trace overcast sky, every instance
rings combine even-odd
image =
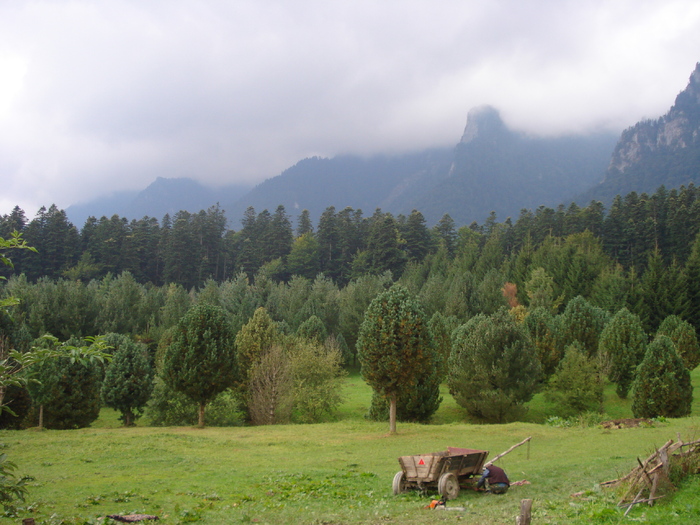
[[[31,220],[40,206],[55,203],[61,208],[114,191],[144,188],[158,176],[195,178],[209,185],[258,182],[276,175],[306,156],[403,151],[434,146],[451,146],[459,142],[469,109],[488,103],[498,108],[509,126],[539,134],[573,133],[597,129],[620,131],[643,118],[657,118],[668,110],[700,58],[700,3],[696,0],[544,0],[540,1],[400,0],[239,0],[52,0],[40,1],[0,0],[0,215],[20,204]]]

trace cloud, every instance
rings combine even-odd
[[[348,3],[301,0],[295,3],[278,1],[113,0],[109,2],[39,0],[0,4],[0,176],[3,182],[0,214],[20,203],[30,217],[39,206],[55,202],[62,207],[112,191],[143,188],[157,176],[188,176],[212,185],[241,181],[251,183],[276,175],[305,156],[351,152],[366,154],[456,144],[470,108],[488,103],[498,108],[509,125],[534,133],[571,133],[603,128],[619,131],[642,118],[663,115],[686,84],[700,48],[700,5],[692,1],[532,1],[359,1]]]

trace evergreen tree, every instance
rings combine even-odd
[[[291,250],[287,258],[287,265],[288,271],[291,276],[297,275],[309,279],[314,279],[319,272],[320,268],[319,259],[319,244],[312,233],[308,232],[295,239],[292,245]]]
[[[535,352],[540,363],[543,375],[546,378],[550,377],[555,371],[563,356],[562,349],[557,345],[558,333],[558,322],[549,309],[542,307],[530,309],[525,318],[524,325],[530,337],[535,348]]]
[[[380,395],[390,402],[390,432],[396,433],[397,402],[399,395],[416,386],[422,374],[428,371],[435,371],[438,367],[438,358],[425,316],[421,307],[404,287],[396,286],[374,298],[366,312],[357,341],[358,355],[364,380]]]
[[[664,319],[656,333],[656,337],[663,335],[669,337],[673,343],[679,355],[682,359],[686,367],[690,371],[694,370],[700,363],[700,346],[698,342],[695,330],[688,322],[683,320],[677,316],[673,315]]]
[[[323,322],[315,315],[314,314],[300,325],[297,331],[297,335],[303,339],[314,342],[317,344],[323,344],[323,343],[327,337],[327,332]]]
[[[609,361],[609,379],[617,385],[616,391],[620,398],[626,398],[635,376],[635,372],[644,357],[648,339],[643,329],[639,317],[631,313],[624,307],[617,312],[601,333],[599,344],[599,353],[606,356]]]
[[[437,237],[446,247],[450,255],[454,253],[455,248],[456,236],[455,225],[454,221],[449,214],[445,214],[436,225],[433,229]]]
[[[408,258],[411,261],[422,261],[429,252],[431,248],[431,237],[430,232],[426,226],[425,219],[421,213],[414,209],[408,217],[401,229],[401,235],[405,241],[405,245]]]
[[[470,416],[486,422],[501,423],[516,420],[525,413],[524,403],[530,400],[535,392],[541,377],[541,367],[536,355],[535,349],[527,333],[504,308],[490,317],[479,315],[455,332],[453,347],[449,363],[448,384],[450,392],[460,406],[464,407]]]
[[[638,418],[671,417],[682,417],[690,415],[693,395],[693,390],[690,378],[690,373],[676,351],[672,341],[667,336],[658,336],[649,345],[642,363],[638,367],[633,387],[632,413]]]
[[[276,324],[270,317],[265,308],[256,309],[252,318],[241,329],[235,337],[239,375],[236,387],[241,398],[247,400],[254,367],[259,360],[275,346],[279,346],[282,340]]]
[[[102,367],[99,363],[82,362],[67,356],[48,360],[37,366],[32,377],[38,382],[29,384],[29,389],[38,411],[39,426],[51,429],[74,429],[87,427],[98,418],[101,405],[100,395],[102,371]]]
[[[169,346],[164,356],[162,374],[164,381],[173,389],[184,393],[191,399],[199,404],[198,425],[204,427],[204,413],[206,404],[234,383],[237,371],[234,338],[222,309],[208,304],[196,304],[189,309],[187,313],[178,323]]]
[[[603,384],[594,361],[589,358],[577,342],[567,348],[564,356],[550,380],[545,391],[545,399],[555,404],[558,415],[568,417],[585,412],[601,412],[603,399]]]
[[[131,426],[142,413],[150,397],[153,387],[153,371],[146,346],[140,343],[135,343],[126,336],[118,334],[108,334],[105,339],[108,345],[112,347],[112,360],[106,369],[101,391],[102,399],[106,405],[121,412],[121,419],[125,426]]]
[[[369,261],[369,272],[377,274],[381,274],[387,271],[391,271],[393,275],[400,276],[406,263],[406,258],[405,254],[401,248],[398,228],[395,219],[389,213],[378,216],[370,228],[367,250],[367,254]]]
[[[310,214],[308,210],[304,209],[299,216],[297,223],[296,237],[300,237],[304,235],[313,233],[313,226],[310,218]]]
[[[560,349],[564,349],[577,340],[590,358],[597,354],[600,335],[608,319],[608,314],[599,308],[593,306],[581,296],[577,296],[569,302],[560,317],[557,343]]]

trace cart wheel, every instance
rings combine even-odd
[[[408,485],[403,471],[399,471],[394,477],[392,485],[394,495],[396,495],[408,492]]]
[[[438,483],[438,490],[439,494],[449,500],[455,499],[459,496],[460,488],[459,483],[456,475],[450,471],[440,476]]]

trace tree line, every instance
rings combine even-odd
[[[609,376],[624,397],[630,387],[629,378],[644,359],[646,348],[623,352],[625,365],[617,363],[614,350],[600,348],[604,330],[623,311],[634,317],[645,345],[663,334],[671,341],[656,344],[682,355],[694,352],[679,349],[682,341],[692,347],[687,328],[700,308],[700,246],[695,187],[667,191],[661,187],[653,196],[631,194],[616,200],[606,216],[600,203],[523,212],[516,222],[498,223],[493,215],[483,223],[457,228],[447,215],[429,230],[419,211],[396,218],[379,210],[366,219],[360,210],[327,208],[314,229],[307,212],[301,212],[295,232],[282,206],[273,214],[247,210],[240,232],[226,231],[224,213],[216,207],[195,215],[180,211],[175,221],[105,219],[87,221],[91,226],[78,232],[55,207],[40,212],[42,227],[34,220],[20,228],[28,244],[38,240],[37,253],[18,253],[14,270],[2,287],[2,297],[15,297],[20,303],[0,316],[3,345],[26,350],[47,332],[62,341],[116,333],[139,345],[153,369],[149,398],[165,424],[174,413],[191,411],[168,378],[166,359],[179,325],[192,309],[206,304],[216,308],[233,334],[238,353],[237,387],[219,392],[209,405],[229,413],[255,393],[261,401],[243,405],[241,420],[280,421],[293,416],[312,421],[313,408],[300,408],[300,399],[331,399],[326,381],[316,383],[324,395],[300,394],[293,385],[310,384],[302,372],[314,368],[307,363],[326,359],[329,380],[338,377],[338,366],[369,362],[361,352],[368,347],[367,322],[373,300],[399,286],[419,304],[435,354],[421,357],[430,373],[421,382],[401,381],[415,387],[409,397],[378,386],[369,416],[383,418],[395,413],[399,419],[427,420],[439,404],[438,384],[446,380],[459,402],[461,383],[501,408],[484,408],[469,394],[462,404],[478,420],[508,420],[518,416],[523,400],[561,373],[560,384],[573,384],[560,369],[563,363],[571,370],[595,369],[595,377]],[[494,363],[513,363],[530,378],[516,381],[525,397],[502,398],[508,384],[476,383],[454,371],[461,366],[498,370]],[[276,332],[275,338],[250,344],[256,349],[241,372],[239,335],[264,311],[266,331]],[[528,348],[507,358],[497,354],[487,367],[473,351],[486,339],[506,348]],[[18,208],[3,220],[3,228],[22,225]],[[598,393],[584,392],[578,405],[590,408]],[[550,395],[564,406],[577,404],[553,388]],[[682,336],[673,336],[668,323],[683,325]],[[161,253],[161,259],[140,258],[143,253]],[[269,390],[288,393],[268,401]],[[143,277],[151,273],[170,276],[153,280]],[[283,382],[270,386],[268,374]],[[277,407],[258,414],[257,406]],[[314,344],[307,343],[310,334],[319,334]],[[60,258],[71,252],[72,263]]]
[[[7,238],[16,230],[37,252],[18,253],[14,261],[16,274],[25,274],[32,283],[42,277],[88,281],[128,271],[139,283],[157,285],[176,283],[188,289],[202,286],[210,279],[220,282],[233,278],[243,270],[251,280],[261,269],[277,281],[287,281],[295,275],[313,279],[320,272],[341,286],[366,273],[380,274],[388,270],[397,279],[410,264],[420,263],[444,245],[450,257],[458,256],[475,244],[482,251],[487,245],[499,255],[498,265],[517,256],[521,251],[537,249],[550,238],[563,238],[588,231],[599,240],[606,256],[626,270],[634,269],[638,276],[646,270],[651,255],[657,252],[664,264],[685,265],[700,224],[700,205],[697,188],[693,184],[668,191],[662,186],[653,195],[632,193],[616,197],[607,211],[600,202],[592,202],[583,208],[574,203],[551,208],[542,206],[535,210],[522,210],[519,217],[499,222],[493,213],[483,223],[457,227],[448,214],[430,228],[419,211],[395,217],[378,209],[369,217],[364,216],[362,210],[326,208],[314,226],[305,209],[294,222],[282,205],[273,212],[247,209],[238,230],[228,228],[224,211],[217,205],[197,213],[181,211],[160,220],[150,217],[130,221],[120,216],[89,218],[80,230],[69,221],[65,212],[54,205],[40,209],[31,221],[19,207],[0,218],[0,237]],[[3,275],[8,276],[11,270],[3,269]]]

